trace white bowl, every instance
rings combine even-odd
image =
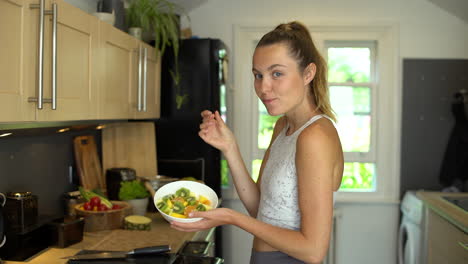
[[[182,181],[177,181],[166,184],[157,190],[153,198],[154,203],[157,209],[166,220],[170,222],[172,221],[189,223],[190,222],[195,222],[200,220],[203,218],[179,218],[168,215],[163,212],[156,206],[157,202],[165,196],[169,194],[174,194],[178,190],[183,187],[188,189],[192,192],[198,195],[202,195],[209,199],[212,204],[212,208],[216,208],[218,205],[218,198],[215,192],[208,186],[204,184],[198,182],[192,181],[184,181],[180,180]]]

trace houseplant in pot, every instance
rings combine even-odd
[[[133,35],[148,42],[154,41],[154,45],[161,57],[164,53],[167,47],[171,47],[174,54],[174,70],[170,72],[176,88],[176,101],[178,110],[187,99],[187,95],[181,95],[179,85],[181,76],[180,76],[178,64],[180,30],[179,29],[179,15],[185,15],[190,22],[190,19],[180,6],[167,0],[132,0],[129,5],[126,11],[126,19],[129,30],[129,34]],[[144,35],[148,35],[150,39],[146,40]]]
[[[137,180],[131,181],[125,181],[121,182],[121,186],[119,192],[119,199],[127,202],[131,204],[133,208],[133,214],[138,215],[145,215],[148,204],[150,193],[146,189],[144,185],[141,181]]]

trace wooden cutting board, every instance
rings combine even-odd
[[[103,167],[104,176],[106,170],[110,168],[123,167],[132,168],[136,170],[137,177],[149,177],[157,175],[156,137],[155,132],[155,127],[153,122],[129,122],[127,123],[116,123],[107,125],[102,131],[102,145]]]
[[[106,190],[105,180],[102,173],[102,169],[100,161],[98,156],[97,149],[95,141],[94,136],[88,135],[83,136],[78,136],[74,138],[74,150],[76,166],[80,181],[80,185],[87,189],[91,190],[96,189]]]

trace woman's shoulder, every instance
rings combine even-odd
[[[301,132],[298,138],[298,142],[301,141],[305,141],[304,143],[311,140],[320,144],[320,142],[327,143],[325,142],[334,143],[339,142],[339,138],[338,133],[332,121],[328,118],[322,117],[306,127]]]

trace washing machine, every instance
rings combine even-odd
[[[400,207],[402,214],[402,218],[399,230],[398,241],[398,264],[423,264],[427,263],[426,257],[427,253],[427,209],[422,200],[416,196],[416,191],[407,191],[405,194]]]

